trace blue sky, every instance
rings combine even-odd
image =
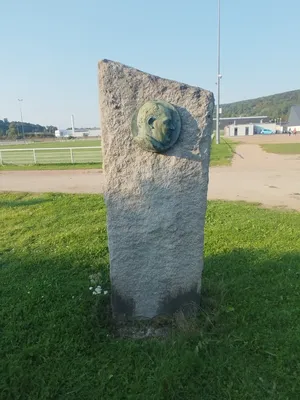
[[[217,0],[153,0],[149,1],[137,0],[2,0],[0,32],[1,42],[0,83],[0,119],[19,120],[18,98],[23,98],[24,121],[43,124],[51,124],[64,128],[70,126],[70,114],[74,114],[77,127],[99,125],[97,74],[97,62],[105,57],[163,77],[202,87],[216,92]],[[222,0],[222,103],[236,101],[300,88],[300,54],[299,47],[300,27],[299,22],[300,0]]]

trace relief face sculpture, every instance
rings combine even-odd
[[[181,120],[178,112],[175,107],[171,104],[161,100],[154,101],[148,101],[137,110],[133,116],[132,121],[132,133],[134,137],[134,141],[143,149],[148,151],[161,153],[166,151],[174,145],[180,135],[181,125]]]

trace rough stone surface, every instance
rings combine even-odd
[[[127,317],[146,319],[165,314],[172,314],[189,303],[199,303],[203,259],[204,223],[206,210],[209,162],[214,101],[212,93],[198,88],[153,76],[115,62],[104,60],[99,63],[100,106],[106,187],[105,194],[107,212],[113,313],[118,320]],[[159,154],[142,150],[134,141],[131,131],[131,121],[136,110],[149,100],[164,100],[174,105],[180,114],[182,126],[179,138],[175,145],[165,153]]]

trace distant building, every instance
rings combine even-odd
[[[91,137],[100,137],[101,135],[101,130],[96,128],[83,128],[79,129],[75,128],[74,116],[72,113],[71,118],[71,129],[63,130],[59,129],[55,131],[55,137],[60,138],[81,138],[86,137],[84,138]]]
[[[79,138],[96,137],[100,137],[101,135],[101,130],[99,129],[73,129],[75,130],[70,129],[66,130],[61,130],[59,129],[55,131],[55,137],[58,138]]]
[[[225,136],[231,136],[229,137],[240,136],[250,136],[254,135],[259,134],[264,130],[269,130],[275,133],[278,131],[280,131],[280,127],[278,126],[274,123],[263,123],[255,124],[252,123],[248,124],[233,124],[228,126],[224,128],[224,132]]]
[[[244,117],[236,117],[220,118],[220,129],[222,130],[227,126],[234,124],[245,124],[268,123],[271,119],[267,116],[246,116]],[[216,120],[214,117],[214,130],[216,127]]]
[[[293,105],[291,108],[289,116],[288,125],[288,129],[293,131],[295,128],[299,133],[300,129],[300,105]]]

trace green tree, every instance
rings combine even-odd
[[[9,124],[9,128],[7,132],[8,137],[12,139],[13,139],[17,138],[18,135],[18,131],[16,126],[13,122]]]

